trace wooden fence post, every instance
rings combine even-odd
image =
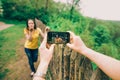
[[[48,73],[49,76],[51,73],[51,76],[47,77],[46,80],[109,80],[109,76],[108,78],[98,67],[96,70],[93,70],[92,64],[90,60],[87,58],[81,55],[67,47],[61,44],[57,45],[55,47],[53,58],[50,63]]]

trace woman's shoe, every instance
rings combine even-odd
[[[35,73],[33,72],[31,72],[30,76],[33,77]]]

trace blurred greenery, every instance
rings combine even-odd
[[[108,29],[107,30],[106,26],[100,25],[98,25],[93,29],[92,34],[94,37],[94,41],[95,41],[97,46],[101,46],[103,42],[104,43],[108,43],[110,40],[110,33]]]
[[[0,79],[3,79],[9,71],[9,69],[4,69],[4,71],[0,72]]]
[[[21,23],[21,24],[17,22],[18,23],[13,22],[18,25],[15,25],[6,29],[2,31],[0,31],[0,80],[5,80],[3,79],[10,70],[5,67],[7,64],[10,64],[10,61],[16,61],[16,57],[17,53],[16,55],[16,49],[18,45],[17,46],[18,41],[22,38],[20,37],[23,37],[23,28],[25,25]]]

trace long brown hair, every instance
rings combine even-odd
[[[28,29],[29,25],[28,27],[28,21],[31,20],[34,22],[34,29],[38,28],[36,26],[35,19],[33,19],[29,18],[28,20],[27,18],[26,25],[27,30],[30,30]]]

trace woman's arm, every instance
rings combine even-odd
[[[32,80],[45,80],[46,73],[48,68],[49,62],[44,63],[46,62],[42,63],[41,61],[40,63],[35,74],[34,75],[34,79]]]
[[[71,40],[72,40],[71,44],[69,43],[68,42],[67,46],[83,55],[87,57],[92,61],[96,63],[99,68],[110,77],[115,80],[120,80],[120,61],[108,56],[102,54],[95,51],[91,49],[86,47],[86,46],[79,36],[76,36],[74,33],[70,32],[71,36],[72,36]]]
[[[83,55],[87,57],[92,61],[97,64],[98,67],[105,73],[110,77],[115,80],[120,80],[120,61],[108,56],[102,54],[95,51],[91,49],[87,48],[87,50],[86,48],[83,54],[82,52]]]
[[[27,40],[32,41],[32,31],[29,31],[29,32],[25,34]]]
[[[44,34],[40,28],[40,34],[39,35],[43,37],[41,38],[44,38]]]
[[[34,76],[33,80],[45,80],[45,74],[46,74],[49,63],[52,58],[54,48],[54,44],[51,45],[49,49],[47,47],[46,49],[47,39],[47,33],[45,33],[45,36],[41,44],[39,49],[40,55],[40,63]]]

